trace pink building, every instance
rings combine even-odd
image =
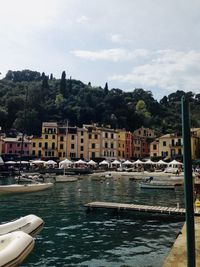
[[[23,143],[22,140],[22,136],[18,136],[14,138],[12,137],[6,137],[2,139],[2,154],[15,154],[16,156],[20,156],[21,154],[21,149],[22,151],[22,156],[29,156],[30,151],[31,147],[31,142],[30,138],[26,137],[23,138]]]

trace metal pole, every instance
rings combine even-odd
[[[194,216],[193,195],[193,187],[192,170],[191,149],[190,125],[189,122],[189,103],[187,99],[183,96],[182,99],[182,122],[183,144],[183,150],[184,172],[184,186],[185,196],[186,218],[186,223],[187,245],[187,266],[190,267],[195,267],[195,239],[194,220]]]

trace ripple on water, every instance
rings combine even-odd
[[[75,183],[59,184],[55,184],[53,190],[48,190],[31,194],[16,195],[10,196],[2,196],[0,203],[1,218],[5,221],[9,221],[22,216],[32,213],[42,217],[45,222],[44,228],[37,237],[35,247],[33,251],[22,266],[33,266],[48,267],[63,266],[116,267],[160,267],[171,245],[175,239],[182,226],[181,222],[163,222],[152,220],[143,220],[138,217],[134,217],[133,214],[125,212],[117,215],[107,211],[100,211],[87,213],[83,206],[85,203],[97,200],[102,201],[147,204],[153,205],[158,204],[175,206],[178,201],[182,206],[184,202],[182,191],[165,194],[158,192],[148,192],[140,190],[137,183],[132,183],[127,179],[115,181],[110,180],[109,184],[91,181],[87,177]],[[82,192],[77,192],[79,187]]]

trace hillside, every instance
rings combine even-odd
[[[0,80],[0,125],[5,131],[11,128],[16,128],[17,130],[24,131],[28,134],[40,134],[42,121],[56,121],[64,123],[68,121],[70,125],[75,125],[80,126],[84,123],[90,123],[94,122],[105,125],[109,124],[114,128],[125,128],[132,131],[141,126],[149,127],[161,132],[166,133],[176,131],[181,131],[181,104],[180,102],[182,95],[186,94],[190,101],[191,111],[191,127],[200,127],[200,94],[194,94],[191,92],[184,93],[183,91],[178,91],[162,98],[160,102],[154,99],[151,92],[143,89],[134,89],[130,92],[124,92],[123,90],[116,88],[109,89],[106,83],[104,88],[100,87],[93,87],[90,83],[86,84],[74,79],[67,79],[64,71],[59,79],[55,79],[52,74],[48,77],[43,73],[27,70],[22,71],[9,71],[4,79]]]

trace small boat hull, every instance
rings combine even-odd
[[[65,175],[59,175],[54,179],[56,179],[56,183],[69,182],[73,182],[78,180],[78,178],[76,177]]]
[[[36,236],[42,229],[44,225],[44,221],[39,217],[31,214],[12,221],[7,223],[1,224],[0,227],[0,236],[2,235],[16,231],[22,231],[32,236]]]
[[[140,184],[140,188],[149,189],[161,189],[174,190],[175,188],[175,186],[171,184],[166,184],[146,183],[141,182]]]
[[[0,188],[0,194],[9,194],[20,193],[35,192],[47,189],[52,187],[53,185],[53,183],[37,183],[35,184],[19,184],[5,185],[1,185]]]
[[[29,235],[21,231],[17,231],[15,232],[9,233],[5,235],[0,236],[0,266],[3,267],[12,267],[19,266],[29,254],[32,250],[34,246],[35,243],[33,238]]]

